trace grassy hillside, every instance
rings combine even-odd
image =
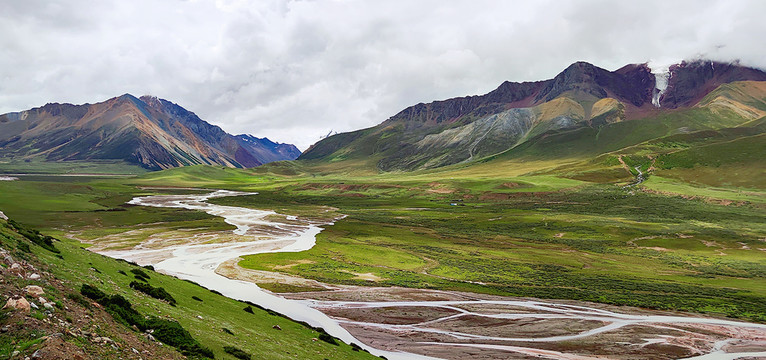
[[[324,341],[313,341],[321,334],[315,330],[264,310],[251,307],[250,311],[242,310],[249,305],[219,295],[191,283],[160,274],[151,270],[82,250],[79,243],[68,241],[53,241],[56,252],[46,250],[32,243],[4,220],[0,220],[0,247],[7,250],[17,259],[27,259],[52,278],[62,286],[44,286],[51,297],[62,299],[74,299],[80,302],[65,301],[75,310],[91,315],[91,323],[81,323],[69,318],[70,322],[88,329],[98,322],[95,314],[101,309],[79,293],[83,284],[91,285],[109,295],[121,295],[143,316],[153,316],[177,322],[185,329],[204,347],[210,349],[216,359],[237,359],[223,348],[232,345],[255,358],[282,359],[370,359],[375,357],[364,352],[356,351],[346,344],[334,345]],[[64,333],[60,339],[79,348],[87,338],[59,329],[39,329],[14,336],[41,339],[28,346],[14,345],[0,340],[0,358],[9,358],[11,352],[18,349],[29,355],[46,344],[44,336],[57,332]],[[115,359],[131,356],[130,340],[151,343],[125,324],[112,324],[120,329],[105,328],[98,331],[104,336],[111,336],[122,350],[103,353],[100,358]],[[162,288],[174,298],[175,305],[153,298],[131,288],[130,282],[140,281],[154,287]],[[34,311],[27,317],[14,316],[15,321],[37,324],[34,318],[44,313]],[[17,290],[29,283],[36,284],[34,280],[11,279]],[[0,323],[7,326],[9,319],[5,311]],[[158,355],[154,358],[168,358],[172,355]],[[142,280],[138,279],[138,273],[147,276]],[[118,317],[114,317],[117,323],[123,321]],[[277,324],[282,330],[273,329]]]

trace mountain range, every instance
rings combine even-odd
[[[11,160],[28,160],[32,159],[48,161],[91,160],[120,160],[154,170],[199,164],[216,165],[241,168],[255,167],[269,162],[296,159],[301,153],[294,145],[276,143],[266,138],[259,138],[249,135],[231,135],[220,128],[206,122],[193,113],[172,102],[152,96],[133,97],[129,93],[100,103],[79,105],[52,103],[28,110],[0,115],[0,159]]]
[[[53,103],[34,109],[0,115],[0,161],[19,160],[65,161],[72,160],[120,160],[152,170],[199,164],[249,168],[276,161],[298,159],[300,164],[331,164],[337,170],[339,165],[376,171],[406,171],[501,160],[554,160],[560,163],[574,159],[588,163],[580,166],[568,165],[569,176],[579,178],[593,176],[593,161],[614,165],[617,157],[634,155],[663,160],[687,154],[685,167],[698,163],[720,163],[721,159],[700,159],[699,154],[720,154],[716,147],[736,146],[736,159],[759,159],[766,155],[762,133],[766,127],[766,72],[734,63],[697,60],[672,65],[659,72],[646,64],[630,64],[612,72],[585,62],[574,63],[552,79],[532,82],[504,82],[488,94],[455,98],[410,106],[375,127],[327,136],[302,153],[294,146],[247,135],[231,135],[178,105],[152,96],[135,97],[127,94],[99,103],[79,105]],[[657,166],[676,166],[665,164],[661,161]]]
[[[362,162],[379,170],[388,171],[426,169],[481,160],[486,161],[500,157],[521,159],[564,158],[586,155],[590,158],[668,136],[738,127],[748,124],[760,129],[754,121],[766,115],[766,72],[732,63],[697,60],[673,65],[661,72],[654,71],[648,64],[631,64],[611,72],[585,62],[574,63],[552,79],[533,82],[504,82],[496,89],[484,95],[462,97],[411,106],[374,127],[331,136],[316,143],[298,158],[309,163]]]

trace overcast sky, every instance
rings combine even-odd
[[[586,1],[501,1],[416,1],[371,1],[123,0],[0,0],[0,113],[24,110],[50,102],[93,103],[126,93],[137,95],[151,94],[175,102],[232,134],[247,133],[297,145],[302,151],[330,131],[348,131],[372,126],[416,103],[489,92],[505,80],[524,81],[550,79],[572,62],[584,60],[612,71],[628,63],[669,63],[691,58],[740,59],[743,64],[766,68],[765,24],[766,1]]]

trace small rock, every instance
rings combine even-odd
[[[8,308],[22,311],[28,313],[31,311],[31,306],[29,302],[25,298],[21,297],[10,297],[7,302],[3,309]]]
[[[10,326],[8,325],[6,325],[1,328],[0,327],[0,332],[3,332],[4,333],[9,331],[10,330]]]
[[[43,307],[49,310],[55,310],[54,306],[50,303],[48,302],[44,303],[43,302]]]
[[[13,352],[11,356],[12,358],[18,356],[20,353],[20,351],[16,350],[14,351]]]
[[[33,280],[37,280],[41,278],[40,274],[34,273],[30,275],[29,274],[28,279]]]
[[[32,307],[30,308],[39,309],[39,307],[33,302],[31,302],[28,304]]]
[[[47,303],[48,302],[47,299],[46,299],[42,297],[38,297],[38,302],[39,302],[43,304]]]
[[[278,325],[273,325],[272,328],[278,330],[282,330],[280,326]]]
[[[133,348],[131,348],[132,352],[136,354],[139,354],[139,351],[137,349]]]
[[[11,264],[10,268],[11,272],[16,273],[20,273],[24,270],[23,269],[18,263],[15,262]]]
[[[316,342],[317,340],[318,342],[318,338],[312,338],[312,341]]]
[[[196,317],[201,320],[203,320],[203,317],[199,315],[196,316]]]
[[[42,358],[42,354],[43,354],[41,350],[38,350],[34,352],[31,358],[34,359],[38,359]]]
[[[23,289],[25,293],[31,296],[35,297],[39,297],[45,294],[44,290],[39,286],[35,285],[28,285]]]

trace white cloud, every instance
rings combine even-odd
[[[721,60],[741,59],[745,64],[766,68],[766,48],[759,46],[758,35],[766,33],[766,23],[759,18],[766,12],[766,2],[758,1],[534,1],[247,1],[243,0],[195,1],[29,1],[0,1],[0,112],[17,111],[52,102],[92,103],[128,92],[138,95],[149,93],[171,100],[232,133],[249,133],[305,148],[330,130],[347,131],[375,125],[410,105],[440,99],[488,92],[505,80],[517,81],[549,79],[573,62],[581,59],[612,70],[628,63],[651,61],[659,63],[694,57],[709,57]]]

